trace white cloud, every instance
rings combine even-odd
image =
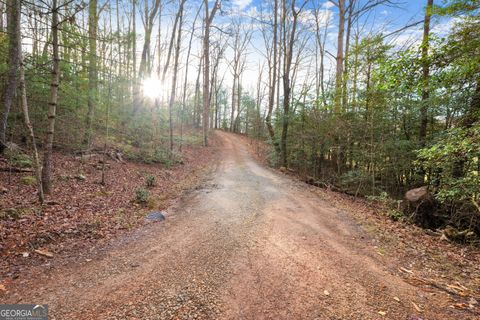
[[[322,28],[328,25],[331,25],[331,22],[333,18],[333,12],[330,10],[325,9],[327,10],[322,10],[318,11],[318,15],[316,17],[313,10],[306,10],[302,11],[299,17],[301,23],[302,23],[307,26],[313,30],[317,29],[316,28],[316,19],[318,22],[318,24],[320,28]]]
[[[335,6],[332,2],[328,1],[322,4],[322,6],[323,8],[328,9],[333,8],[331,7]]]
[[[246,14],[247,16],[255,18],[259,18],[260,15],[256,7],[254,6],[249,9],[248,10]]]
[[[451,32],[451,31],[455,24],[461,21],[462,21],[463,17],[461,16],[459,17],[450,18],[447,20],[442,21],[438,23],[435,23],[434,21],[433,25],[432,32],[435,33],[440,36],[444,36]]]
[[[389,38],[389,43],[393,45],[398,48],[403,47],[407,47],[418,44],[421,42],[423,31],[419,29],[411,29],[405,31],[400,34],[397,34]]]
[[[242,10],[248,7],[252,2],[252,0],[234,0],[232,1],[234,5],[235,6],[240,10]]]

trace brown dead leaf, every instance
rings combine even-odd
[[[400,302],[400,299],[398,297],[394,296],[393,298],[395,301]]]
[[[387,313],[384,311],[378,311],[378,314],[382,315],[380,316],[385,316]]]

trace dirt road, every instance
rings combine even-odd
[[[449,319],[455,316],[444,309],[437,310],[436,295],[422,292],[395,276],[387,258],[378,255],[371,240],[349,216],[318,198],[309,187],[260,166],[251,158],[242,139],[225,133],[218,133],[223,144],[223,160],[209,183],[203,189],[193,192],[168,211],[166,221],[149,225],[101,250],[92,250],[72,262],[39,275],[34,284],[25,284],[9,302],[48,303],[52,319]]]

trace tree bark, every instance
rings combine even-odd
[[[183,138],[183,123],[186,104],[187,90],[188,78],[188,74],[190,58],[192,45],[196,22],[197,20],[203,5],[203,3],[202,3],[197,12],[193,23],[189,41],[188,49],[186,59],[185,70],[185,74],[183,86],[183,91],[181,111],[180,128],[180,150],[181,150]]]
[[[22,110],[24,117],[24,122],[28,130],[33,151],[34,164],[35,174],[37,181],[38,196],[41,204],[43,204],[44,200],[44,196],[41,173],[42,169],[37,148],[33,127],[30,120],[26,89],[25,80],[25,76],[23,60],[21,50],[19,50],[20,73],[19,86],[20,84],[21,100]]]
[[[150,52],[151,37],[154,21],[160,6],[160,0],[155,0],[154,6],[150,11],[146,5],[144,29],[145,34],[144,35],[144,42],[141,57],[139,69],[139,77],[141,78],[145,76],[148,72],[148,68],[149,64],[147,60],[148,60],[148,56]]]
[[[203,145],[208,146],[209,113],[210,105],[210,96],[209,92],[210,84],[210,56],[209,58],[210,50],[210,27],[214,17],[216,13],[220,6],[220,0],[216,0],[212,9],[210,13],[209,11],[208,0],[204,0],[205,12],[205,27],[203,43],[204,66],[203,101]]]
[[[0,32],[3,32],[4,30],[4,3],[2,2],[0,2]]]
[[[174,64],[172,84],[168,110],[169,112],[169,125],[170,147],[170,151],[173,151],[173,128],[172,115],[172,111],[176,96],[177,76],[178,71],[179,61],[181,42],[182,26],[183,18],[183,7],[186,0],[182,0],[180,6],[179,11],[177,15],[178,19],[178,27],[177,40],[175,50]],[[164,74],[165,76],[165,71]]]
[[[53,65],[51,74],[50,97],[48,107],[48,123],[45,144],[43,164],[42,177],[43,190],[47,194],[51,194],[51,179],[52,165],[51,161],[55,126],[56,109],[57,105],[59,81],[59,53],[58,32],[59,24],[57,0],[53,0],[52,5],[52,17],[51,28],[52,38],[53,60]]]
[[[284,43],[284,63],[283,86],[283,92],[284,96],[283,103],[283,115],[281,139],[280,143],[281,157],[281,162],[282,166],[286,167],[288,166],[287,151],[287,141],[289,121],[290,113],[291,85],[290,75],[291,71],[294,45],[296,38],[296,34],[298,21],[298,17],[305,5],[306,0],[300,8],[296,7],[295,1],[292,1],[291,6],[291,12],[293,17],[291,29],[287,35],[286,28],[286,16],[287,12],[286,7],[286,1],[284,1],[283,6],[284,6],[282,18],[282,23],[284,26],[284,35],[283,39]]]
[[[430,94],[429,85],[429,81],[430,65],[428,59],[429,43],[430,23],[433,6],[433,0],[427,0],[427,5],[425,13],[423,36],[422,45],[422,54],[421,52],[422,60],[422,97],[420,115],[420,120],[419,141],[421,146],[423,147],[426,145],[426,141],[428,121],[428,110]]]
[[[21,0],[9,0],[7,3],[7,30],[10,37],[9,39],[8,62],[9,67],[7,77],[7,82],[2,96],[3,108],[0,120],[0,153],[2,153],[6,146],[6,134],[9,114],[15,93],[17,84],[17,71],[19,67],[19,55],[21,48],[20,26],[21,10]]]
[[[89,24],[88,28],[89,44],[88,90],[88,96],[87,100],[88,108],[86,119],[86,129],[83,143],[85,147],[91,146],[92,124],[94,111],[97,100],[97,84],[98,80],[97,67],[97,35],[98,27],[97,4],[97,0],[91,0],[89,3]]]
[[[278,0],[274,0],[274,7],[273,14],[274,18],[273,25],[273,48],[272,59],[273,57],[272,66],[272,71],[270,77],[269,97],[268,104],[268,112],[265,120],[269,134],[270,138],[276,149],[278,152],[278,147],[275,142],[275,134],[271,120],[275,98],[275,93],[277,73],[277,55],[278,41],[277,37],[278,29]]]
[[[344,50],[343,52],[344,40],[345,18],[345,0],[338,0],[338,4],[334,2],[337,7],[339,11],[338,31],[337,40],[336,70],[335,83],[335,97],[334,112],[338,115],[341,111],[342,104],[341,100],[342,96],[343,80],[343,59]]]

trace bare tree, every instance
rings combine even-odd
[[[19,79],[19,83],[21,95],[21,102],[22,110],[24,117],[24,122],[28,130],[30,141],[32,145],[34,162],[35,175],[37,180],[37,185],[39,201],[43,204],[44,200],[44,195],[42,181],[42,169],[36,143],[35,136],[32,124],[30,120],[25,80],[25,76],[23,59],[21,50],[18,50],[20,56],[19,58],[20,64],[19,71],[20,75]]]
[[[315,56],[316,66],[317,71],[315,76],[316,82],[316,104],[317,108],[320,106],[320,98],[325,108],[327,105],[325,89],[325,65],[324,61],[326,52],[325,47],[329,23],[328,17],[323,28],[323,34],[322,31],[322,14],[321,10],[316,6],[313,11],[315,18],[315,36],[316,44],[315,48],[316,52]]]
[[[203,6],[203,2],[196,13],[192,26],[192,29],[190,35],[189,43],[187,52],[186,56],[185,71],[182,96],[182,101],[180,125],[180,150],[182,146],[183,125],[183,122],[185,110],[187,93],[188,75],[192,45],[194,35],[195,31],[196,22]]]
[[[278,31],[278,0],[274,0],[273,17],[273,47],[272,54],[268,57],[269,75],[269,91],[268,106],[268,110],[266,118],[266,123],[270,138],[276,147],[278,153],[278,144],[275,143],[275,134],[271,120],[272,118],[272,113],[275,100],[275,94],[277,75],[277,71]]]
[[[216,0],[213,7],[210,12],[208,0],[204,0],[205,11],[204,24],[205,26],[203,42],[203,50],[204,68],[203,73],[204,77],[203,90],[203,104],[204,108],[203,113],[203,142],[204,146],[208,146],[209,113],[210,111],[210,95],[209,93],[210,85],[210,30],[211,24],[218,9],[220,9],[220,0]]]
[[[51,161],[55,126],[56,111],[58,96],[58,91],[60,75],[59,64],[59,47],[58,32],[59,26],[58,7],[57,0],[53,0],[51,9],[52,13],[51,29],[52,39],[53,65],[51,74],[50,97],[48,105],[48,123],[45,142],[43,163],[42,178],[43,189],[46,194],[51,194],[51,179],[52,165]]]
[[[186,0],[181,0],[177,16],[175,25],[178,24],[177,39],[175,50],[174,65],[171,91],[168,108],[169,116],[169,126],[170,146],[170,150],[173,151],[173,132],[172,111],[173,107],[176,97],[177,77],[179,64],[179,60],[181,44],[181,40],[183,20],[183,12],[184,4]],[[168,64],[168,59],[164,71],[164,78]],[[175,33],[175,28],[172,32]]]
[[[144,12],[142,16],[141,16],[144,28],[144,40],[141,57],[139,68],[139,77],[141,78],[145,76],[149,72],[148,68],[149,64],[148,61],[150,53],[151,37],[155,19],[159,10],[161,4],[161,0],[155,0],[153,7],[149,8],[148,2],[150,1],[146,0],[144,2]]]
[[[233,78],[232,93],[231,115],[230,122],[230,131],[235,131],[235,110],[239,111],[238,105],[240,101],[240,94],[239,90],[240,85],[239,80],[245,68],[245,60],[246,49],[251,37],[252,33],[248,30],[244,28],[244,21],[237,19],[233,19],[232,24],[232,33],[234,37],[234,41],[232,45],[233,53],[233,60],[231,63],[231,70]]]
[[[291,81],[291,72],[294,49],[294,45],[296,41],[297,34],[298,20],[299,15],[308,1],[305,0],[298,8],[295,0],[292,0],[290,4],[290,10],[287,9],[287,0],[284,0],[283,4],[282,17],[283,38],[284,54],[283,58],[284,62],[283,66],[284,70],[283,77],[283,91],[284,95],[283,102],[283,113],[282,130],[280,146],[281,154],[280,160],[282,165],[286,167],[287,165],[287,140],[289,120],[289,112],[292,86]],[[287,21],[287,16],[290,12],[292,20],[290,24]]]
[[[144,28],[144,39],[138,72],[138,78],[142,79],[144,77],[151,72],[149,69],[150,64],[148,60],[150,54],[151,36],[154,24],[155,18],[159,10],[161,4],[161,0],[155,0],[154,4],[151,9],[148,4],[149,2],[148,0],[144,0],[144,10],[141,16]],[[139,85],[136,74],[134,74],[133,103],[133,113],[135,114],[138,110],[140,106],[140,90]],[[136,66],[136,61],[135,54],[136,48],[135,41],[136,43],[135,26],[135,6],[136,0],[132,0],[134,1],[133,10],[133,14],[132,18],[134,39],[133,50],[134,59],[133,63],[135,72]]]
[[[210,103],[215,102],[214,107],[215,107],[214,111],[211,115],[210,123],[211,123],[210,127],[214,127],[217,128],[217,121],[218,113],[217,115],[218,107],[217,101],[218,93],[218,75],[219,71],[220,63],[223,58],[228,42],[224,39],[223,34],[220,34],[220,37],[213,42],[214,48],[213,50],[212,61],[213,68],[211,74],[210,97]]]
[[[340,0],[336,1],[332,0],[328,0],[332,3],[338,8],[338,24],[337,45],[336,64],[335,83],[334,110],[337,114],[341,112],[341,106],[342,88],[344,64],[343,65],[344,53],[344,44],[345,22],[346,8],[345,4],[345,0]]]

